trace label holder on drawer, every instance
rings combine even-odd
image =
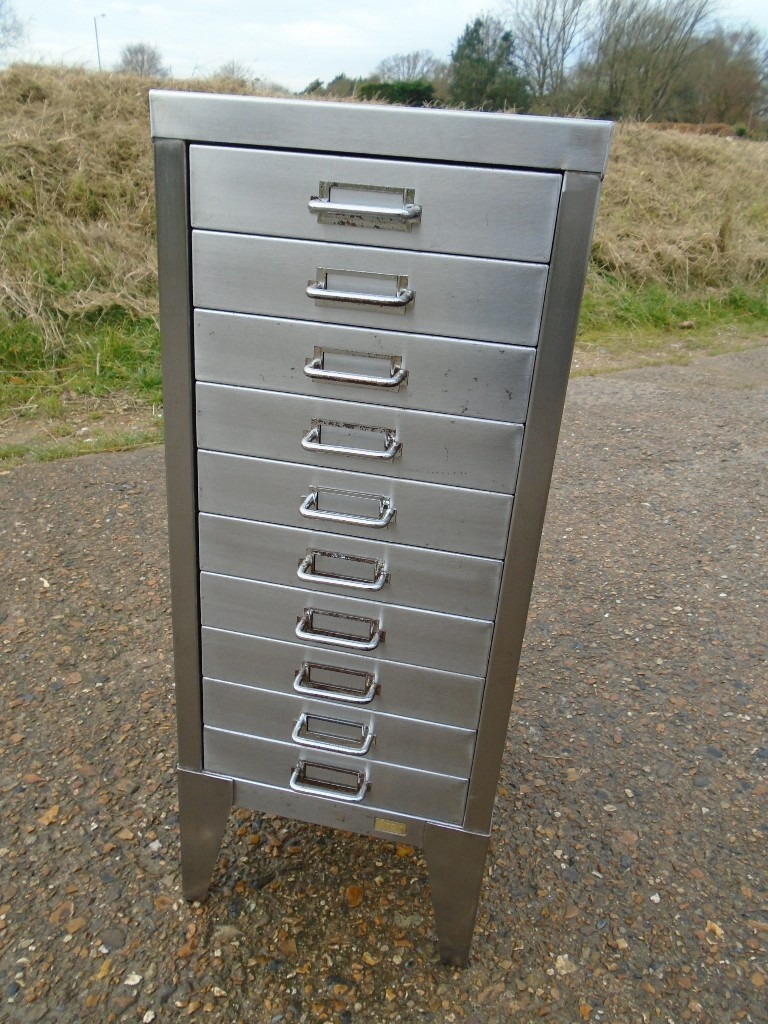
[[[408,231],[421,222],[422,207],[415,203],[415,189],[321,180],[317,195],[310,198],[307,209],[317,216],[319,224],[330,224],[347,227],[360,227]]]
[[[402,451],[402,443],[397,438],[395,429],[383,427],[370,427],[352,423],[342,423],[337,421],[313,419],[310,428],[302,437],[301,446],[307,451],[325,454],[367,458],[382,461],[393,461]],[[383,442],[383,448],[365,447],[365,443],[378,438]],[[339,444],[339,440],[354,440],[354,444]]]
[[[346,613],[310,607],[305,607],[303,615],[297,618],[295,634],[301,640],[335,646],[354,651],[373,651],[384,641],[386,634],[378,620],[363,616],[351,615]],[[346,632],[338,628],[342,624],[347,626]]]
[[[335,753],[350,754],[365,756],[370,750],[375,738],[372,724],[361,722],[351,722],[341,719],[328,717],[305,711],[300,714],[292,732],[292,741],[301,745]]]
[[[323,796],[350,802],[362,802],[370,788],[370,783],[367,770],[363,772],[309,761],[300,760],[291,775],[289,786],[295,791],[316,796]]]
[[[304,364],[303,373],[312,380],[390,389],[398,389],[406,384],[409,375],[403,364],[402,355],[382,356],[375,353],[355,352],[315,346],[314,356]],[[387,375],[375,375],[367,372],[371,363],[386,363],[389,371]]]
[[[297,577],[304,582],[325,584],[370,592],[376,592],[382,589],[389,580],[389,575],[383,562],[375,558],[369,558],[337,552],[313,549],[307,549],[305,556],[300,560],[297,571]],[[352,570],[363,575],[354,575],[350,572],[346,573],[339,570]]]
[[[294,679],[293,690],[301,695],[358,704],[367,704],[372,702],[380,689],[375,673],[344,667],[326,665],[308,661],[303,662]]]
[[[351,305],[364,307],[370,310],[404,316],[407,309],[413,305],[415,298],[415,291],[408,287],[407,275],[374,273],[363,271],[318,267],[315,280],[308,280],[305,294],[319,305],[329,308],[347,308]]]
[[[330,488],[316,487],[302,499],[299,510],[301,515],[307,518],[346,525],[370,527],[376,529],[385,528],[395,519],[396,511],[389,498],[381,496]],[[376,515],[369,516],[358,510],[370,503],[375,503]],[[328,501],[330,496],[335,496],[338,508],[322,508],[322,500]]]

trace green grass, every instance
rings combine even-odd
[[[642,287],[633,287],[608,276],[595,274],[590,276],[581,311],[580,329],[586,337],[621,331],[629,332],[639,328],[662,330],[678,329],[681,323],[693,323],[696,328],[711,328],[725,325],[741,327],[745,330],[765,330],[768,325],[768,294],[749,293],[738,287],[722,293],[703,294],[674,292],[657,283]]]
[[[10,467],[25,461],[45,461],[96,452],[120,451],[162,441],[162,422],[149,412],[163,403],[158,328],[154,318],[136,316],[117,305],[103,311],[49,319],[43,332],[31,320],[0,317],[0,424],[29,422],[31,430],[20,441],[18,431],[0,445],[0,462]],[[572,373],[577,376],[645,366],[688,362],[695,354],[720,354],[763,343],[768,337],[768,297],[733,288],[729,293],[684,295],[657,284],[636,289],[593,270],[585,294]],[[117,418],[103,411],[117,395],[145,410],[142,417],[133,417],[130,430]],[[94,402],[93,421],[85,432],[80,428],[91,398]]]
[[[149,404],[161,404],[162,398],[158,327],[152,318],[136,318],[118,306],[98,313],[58,318],[49,323],[45,335],[28,320],[0,317],[0,363],[4,370],[0,383],[0,412],[12,411],[18,415],[56,415],[63,391],[72,395],[97,397],[122,392]]]
[[[572,372],[574,376],[654,365],[688,363],[695,355],[716,355],[764,344],[768,336],[768,296],[752,294],[739,289],[711,295],[677,293],[660,285],[634,288],[606,277],[592,274],[584,298]]]
[[[0,460],[7,468],[26,461],[48,461],[96,452],[121,451],[163,441],[162,419],[152,414],[152,409],[163,404],[158,329],[154,318],[136,317],[116,305],[102,311],[66,317],[59,315],[48,319],[42,331],[35,321],[0,316],[0,434],[4,424],[10,425],[0,446]],[[124,416],[112,413],[116,397],[130,408],[147,410],[131,417],[132,430],[124,427]],[[28,424],[21,432],[23,440],[19,440],[19,425]]]
[[[118,431],[109,429],[95,432],[87,438],[69,436],[61,438],[53,436],[37,438],[34,442],[19,444],[0,444],[0,461],[6,470],[25,462],[45,462],[101,452],[112,452],[125,451],[144,447],[163,442],[162,424],[158,423],[157,428],[137,431]]]

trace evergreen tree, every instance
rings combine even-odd
[[[531,90],[527,79],[520,73],[514,58],[514,38],[500,20],[485,14],[466,26],[451,55],[451,101],[475,109],[501,109],[512,107],[525,111],[531,102]]]

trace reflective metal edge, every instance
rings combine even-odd
[[[408,108],[385,105],[233,96],[154,90],[149,92],[152,136],[237,145],[259,145],[276,148],[447,161],[469,164],[592,172],[604,175],[612,126],[611,122],[465,111]]]
[[[183,142],[172,139],[157,139],[154,144],[156,193],[161,347],[164,399],[164,418],[169,547],[179,763],[182,768],[198,769],[202,768],[202,730],[197,553],[196,463],[190,274],[190,252],[188,226],[188,182],[186,148]]]
[[[475,754],[463,827],[478,832],[489,831],[514,688],[509,682],[516,679],[566,392],[568,378],[601,183],[596,175],[568,174],[564,176],[561,204],[551,266],[550,285],[546,296],[516,494],[511,521]]]

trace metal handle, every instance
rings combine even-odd
[[[420,219],[422,212],[422,207],[416,204],[405,204],[400,208],[371,206],[362,204],[356,205],[334,202],[316,197],[312,197],[308,203],[309,210],[314,214],[337,214],[349,217],[374,218],[374,219],[385,218],[404,223],[412,222]]]
[[[313,491],[303,500],[300,506],[300,514],[306,518],[317,519],[346,525],[363,526],[374,528],[386,528],[394,518],[396,510],[386,499],[381,501],[381,515],[377,518],[335,512],[328,510],[321,510],[317,507],[318,501],[317,491]]]
[[[336,699],[351,703],[367,704],[372,702],[378,690],[378,686],[375,676],[369,673],[329,666],[314,665],[304,662],[295,677],[293,685],[294,690],[299,694],[327,699]],[[329,669],[347,676],[355,676],[360,678],[366,687],[362,690],[356,690],[350,686],[346,686],[338,684],[312,685],[310,672],[312,667]]]
[[[351,753],[360,756],[366,755],[369,751],[373,742],[374,736],[372,729],[362,724],[346,722],[342,720],[322,717],[303,712],[298,719],[292,733],[292,740],[298,744],[336,753],[347,754]],[[309,719],[314,719],[318,722],[329,725],[350,726],[360,729],[360,740],[352,738],[347,740],[331,733],[321,733],[312,730]]]
[[[348,634],[334,633],[330,634],[325,632],[313,630],[313,615],[316,610],[311,608],[304,611],[295,628],[295,634],[298,638],[314,643],[318,643],[345,648],[350,650],[371,652],[376,649],[384,638],[384,633],[381,629],[379,623],[374,620],[364,619],[372,626],[371,635],[368,640],[358,639]],[[359,620],[361,617],[347,616],[338,613],[324,612],[324,614],[342,618]]]
[[[314,566],[315,556],[319,554],[328,554],[324,552],[313,552],[308,554],[299,565],[297,572],[298,578],[309,583],[320,581],[325,584],[347,587],[351,589],[366,591],[378,591],[382,589],[388,580],[388,574],[383,564],[378,563],[375,580],[369,581],[333,575],[320,574],[309,571]]]
[[[304,373],[312,379],[376,387],[391,388],[398,387],[408,379],[408,371],[401,366],[395,366],[393,375],[386,378],[367,375],[325,370],[322,365],[322,358],[318,357],[305,364],[303,368]]]
[[[401,450],[402,444],[393,437],[383,451],[379,451],[322,443],[320,425],[310,429],[302,439],[301,444],[305,450],[335,455],[363,457],[377,460],[390,461],[394,459]]]
[[[396,295],[383,295],[372,293],[365,293],[349,292],[327,288],[325,284],[317,280],[308,282],[306,290],[307,296],[314,300],[355,304],[376,305],[388,308],[402,308],[413,302],[415,295],[414,291],[408,288],[399,288]]]
[[[362,802],[370,786],[367,773],[352,770],[326,766],[309,762],[299,761],[291,776],[289,783],[291,789],[298,792],[319,796],[329,797],[350,802]],[[353,785],[348,785],[342,782],[334,782],[331,778],[323,779],[307,779],[307,769],[317,769],[327,773],[333,772],[341,776],[349,776],[354,777],[355,781]]]

